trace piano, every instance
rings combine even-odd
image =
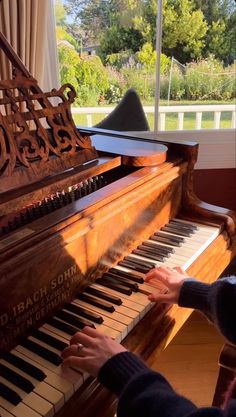
[[[209,283],[217,279],[236,253],[236,213],[200,201],[194,194],[192,177],[198,150],[197,143],[175,143],[133,138],[131,134],[92,128],[76,128],[70,113],[70,106],[74,97],[73,87],[68,85],[48,93],[43,93],[1,33],[0,45],[13,66],[15,76],[10,80],[0,81],[0,331],[0,417],[7,417],[113,417],[116,409],[116,398],[94,379],[73,368],[62,374],[60,354],[74,333],[86,325],[93,326],[103,333],[112,337],[140,356],[151,366],[191,314],[191,310],[163,304],[153,305],[146,296],[153,291],[153,286],[143,282],[144,273],[159,265],[181,266],[191,275]],[[161,284],[155,291],[165,291]]]

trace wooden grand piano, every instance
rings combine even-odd
[[[149,141],[112,131],[97,129],[77,129],[71,117],[70,106],[75,93],[71,86],[44,94],[1,34],[0,44],[16,71],[12,80],[0,81],[0,108],[7,110],[0,113],[0,322],[1,326],[0,393],[0,417],[74,416],[83,417],[113,417],[117,400],[95,380],[72,369],[64,376],[60,367],[60,352],[69,342],[71,335],[85,325],[95,326],[98,330],[117,339],[151,365],[187,319],[191,312],[176,306],[152,305],[146,297],[154,289],[143,281],[143,276],[150,269],[162,263],[172,266],[182,265],[189,274],[207,282],[217,279],[236,253],[235,232],[235,215],[230,211],[203,203],[194,194],[192,184],[193,169],[197,158],[198,145],[194,143],[178,143]],[[53,106],[51,98],[57,98],[57,104]]]

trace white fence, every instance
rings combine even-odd
[[[164,131],[166,130],[166,114],[171,113],[177,114],[177,130],[184,130],[184,118],[185,114],[190,113],[195,113],[195,129],[200,130],[202,127],[202,115],[205,113],[214,113],[213,129],[219,129],[220,125],[222,112],[231,112],[231,128],[236,128],[236,108],[234,104],[228,104],[230,105],[223,104],[225,105],[190,105],[168,106],[160,106],[159,111],[160,119],[159,130]],[[93,123],[93,114],[99,114],[104,115],[101,120],[114,110],[115,107],[102,107],[76,107],[72,108],[72,114],[86,115],[87,125],[89,127],[93,126],[96,123]],[[146,115],[150,114],[154,114],[154,106],[144,106],[143,108]]]

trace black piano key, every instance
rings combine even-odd
[[[103,286],[108,288],[113,289],[122,294],[124,294],[129,296],[132,294],[132,290],[131,289],[124,286],[120,284],[115,283],[110,280],[102,278],[99,278],[95,281],[99,284]]]
[[[51,318],[46,322],[53,327],[62,331],[68,334],[69,335],[73,336],[75,333],[79,331],[79,328],[74,326],[70,324],[68,324],[62,321],[55,318]]]
[[[113,304],[117,305],[121,305],[122,304],[122,300],[119,298],[115,296],[108,294],[107,293],[102,291],[95,288],[89,287],[87,287],[84,292],[84,293],[88,293],[98,297],[110,302]]]
[[[173,219],[168,223],[172,224],[172,223],[180,225],[180,226],[188,228],[190,231],[190,229],[194,230],[198,230],[199,229],[197,225],[192,224],[182,221],[178,219]]]
[[[24,377],[20,375],[16,372],[11,369],[0,363],[0,375],[7,380],[25,392],[28,393],[32,392],[34,388],[34,386],[31,381],[28,380]]]
[[[131,269],[135,271],[141,272],[141,273],[145,274],[152,268],[150,267],[142,266],[139,264],[133,262],[129,262],[125,260],[119,262],[118,265],[123,266],[129,269]]]
[[[64,309],[72,312],[90,320],[96,323],[101,324],[102,324],[104,320],[103,320],[102,316],[99,315],[82,307],[78,306],[77,306],[74,304],[69,304],[69,303],[64,306]]]
[[[176,241],[171,240],[167,237],[164,237],[153,235],[150,238],[150,240],[156,241],[161,243],[162,242],[167,244],[171,246],[178,247],[182,246],[181,245],[181,243]]]
[[[31,340],[27,339],[26,339],[22,341],[21,345],[30,351],[45,359],[55,365],[58,366],[62,363],[62,358],[61,360],[60,356],[46,348]]]
[[[25,360],[15,355],[10,352],[8,352],[3,355],[3,359],[17,368],[23,371],[34,378],[39,381],[43,381],[46,377],[46,375],[42,370],[37,368],[36,366],[32,365]]]
[[[194,234],[196,231],[196,229],[190,228],[186,226],[183,226],[179,223],[172,223],[172,222],[166,225],[167,226],[173,228],[177,230],[182,231],[188,233],[190,233],[190,235]]]
[[[141,266],[140,264],[136,264],[133,262],[128,262],[127,260],[123,260],[119,262],[118,261],[118,265],[132,270],[140,272],[144,274],[146,274],[148,272],[148,268],[146,267]]]
[[[149,258],[150,259],[161,262],[163,262],[165,258],[165,256],[158,255],[153,253],[152,251],[152,253],[147,250],[146,252],[145,249],[136,249],[131,252],[134,253],[134,254]]]
[[[165,254],[169,254],[174,253],[174,248],[161,245],[161,241],[160,243],[156,243],[149,241],[144,241],[142,245],[147,246],[154,249],[156,251],[161,251],[159,252]]]
[[[172,241],[181,242],[179,243],[184,243],[185,241],[185,239],[183,237],[172,235],[171,234],[159,231],[154,233],[155,236],[167,238],[171,240]]]
[[[122,285],[126,286],[132,290],[132,291],[137,292],[138,290],[138,284],[128,279],[113,273],[108,273],[110,272],[103,274],[103,276],[104,278],[113,279],[117,282],[122,284]]]
[[[77,315],[72,314],[66,311],[61,310],[55,313],[55,317],[57,317],[62,320],[63,320],[69,324],[71,324],[79,329],[83,329],[85,326],[89,326],[90,327],[95,328],[94,324],[91,322]]]
[[[125,256],[124,260],[126,260],[126,261],[141,265],[142,266],[150,268],[154,268],[155,267],[155,263],[152,262],[148,260],[144,260],[128,255],[129,256]]]
[[[189,237],[193,234],[192,233],[186,230],[181,229],[177,227],[175,227],[172,225],[166,225],[161,228],[162,231],[166,231],[167,232],[176,234],[180,236]]]
[[[63,351],[68,345],[68,344],[62,341],[57,339],[57,338],[50,335],[38,329],[34,329],[31,331],[31,335],[35,338],[49,345],[60,351]]]
[[[87,302],[87,303],[98,307],[106,311],[111,312],[111,313],[115,311],[115,309],[113,305],[112,304],[102,300],[92,295],[87,294],[83,293],[79,293],[81,294],[78,294],[78,298],[82,300]]]
[[[0,383],[0,387],[1,397],[3,398],[12,404],[16,406],[17,405],[22,401],[21,397],[13,390],[1,382]]]
[[[133,272],[132,273],[130,272],[122,271],[117,268],[112,268],[108,271],[112,273],[119,274],[119,276],[122,276],[131,280],[137,283],[142,283],[144,282],[143,278]]]
[[[170,257],[170,251],[168,251],[168,247],[166,251],[159,249],[155,249],[152,247],[156,244],[153,244],[153,246],[145,245],[147,244],[141,244],[143,245],[139,245],[138,248],[139,249],[145,252],[145,253],[149,253],[154,255],[161,256],[167,258],[165,257]]]

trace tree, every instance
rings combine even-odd
[[[213,52],[216,57],[226,61],[229,57],[232,61],[233,41],[234,43],[233,28],[235,17],[234,0],[163,0],[163,52],[169,56],[174,55],[180,62],[186,62],[203,57],[206,57]],[[79,26],[83,39],[83,44],[97,43],[101,45],[102,56],[109,54],[121,52],[128,49],[134,52],[142,48],[145,43],[151,43],[155,48],[156,28],[157,0],[64,0],[66,10],[73,19],[74,27]]]
[[[163,52],[168,55],[172,55],[182,62],[191,61],[189,60],[200,58],[202,54],[202,50],[204,46],[204,37],[207,31],[207,24],[204,18],[203,13],[199,10],[194,10],[194,8],[191,0],[165,0],[165,5],[163,15]]]
[[[55,12],[55,16],[57,25],[62,26],[64,26],[66,22],[66,11],[62,3],[62,0],[55,0],[55,4],[54,8]]]
[[[203,11],[205,18],[208,23],[208,29],[205,40],[204,56],[208,56],[213,53],[215,57],[227,63],[232,63],[235,58],[235,53],[236,49],[235,44],[235,31],[236,15],[235,0],[194,0],[195,5]]]

